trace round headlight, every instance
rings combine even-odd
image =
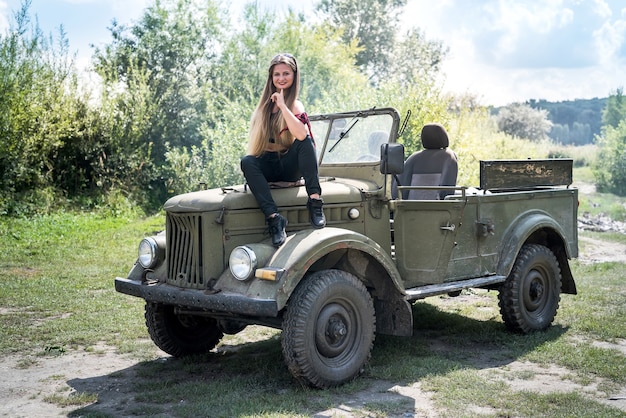
[[[239,246],[232,251],[229,260],[229,265],[231,273],[238,280],[243,281],[252,277],[257,266],[257,257],[253,250],[246,246]]]
[[[143,267],[147,269],[152,268],[157,264],[158,259],[157,255],[158,247],[156,241],[151,237],[147,237],[149,238],[145,238],[140,242],[138,252],[138,259],[140,263]]]

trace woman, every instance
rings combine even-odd
[[[241,167],[246,181],[266,218],[273,245],[278,248],[285,242],[287,219],[280,214],[271,194],[268,182],[296,182],[303,176],[308,197],[307,206],[309,210],[311,224],[315,228],[323,228],[326,223],[323,211],[315,147],[310,130],[310,124],[303,105],[298,99],[300,78],[296,59],[290,54],[282,53],[275,56],[270,63],[268,78],[261,98],[251,118],[248,153],[241,161]]]

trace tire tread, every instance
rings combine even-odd
[[[521,249],[516,260],[509,276],[500,289],[499,296],[499,306],[501,315],[507,328],[513,332],[525,334],[530,332],[547,328],[553,321],[559,306],[560,299],[561,277],[561,271],[557,260],[552,251],[548,248],[542,245],[536,244],[526,244]],[[551,284],[555,286],[557,295],[552,312],[544,319],[542,324],[534,324],[529,322],[523,310],[523,302],[520,287],[523,285],[521,276],[526,268],[535,260],[544,256],[546,261],[551,266],[554,271],[554,280],[557,282]]]

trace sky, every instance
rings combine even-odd
[[[557,101],[605,97],[626,85],[626,2],[619,0],[408,0],[402,16],[401,31],[419,27],[429,40],[441,40],[450,50],[443,65],[444,91],[477,96],[481,104],[499,106],[531,99]],[[111,41],[109,29],[114,18],[121,24],[130,24],[140,18],[144,8],[155,0],[32,0],[30,14],[37,17],[40,28],[46,33],[54,33],[62,24],[70,43],[70,50],[77,52],[78,66],[87,67],[93,51],[90,45],[105,45]],[[314,6],[318,0],[256,0],[260,7],[279,14],[291,9],[316,20]],[[3,34],[23,0],[0,0],[0,30]],[[230,5],[231,16],[238,16],[248,0],[226,0]]]

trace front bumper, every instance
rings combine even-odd
[[[218,313],[229,313],[247,316],[260,317],[278,317],[278,312],[276,300],[253,299],[240,294],[222,292],[210,293],[200,290],[179,288],[162,283],[149,284],[136,280],[118,277],[115,280],[115,288],[118,292],[142,298],[148,302],[152,302],[191,308],[195,308]]]

